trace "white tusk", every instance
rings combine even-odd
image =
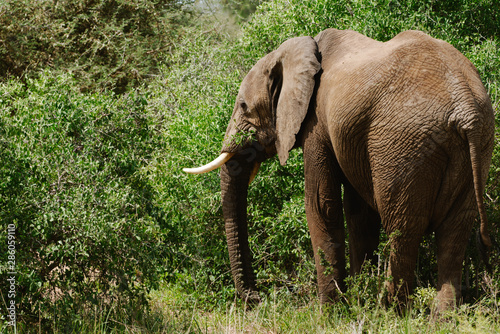
[[[235,153],[230,153],[224,152],[226,153],[223,153],[217,158],[211,162],[203,166],[196,168],[183,168],[183,171],[190,174],[199,174],[208,172],[213,170],[221,166],[227,162]]]

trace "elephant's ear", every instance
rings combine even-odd
[[[272,89],[273,101],[273,108],[276,113],[276,132],[277,136],[276,147],[280,162],[284,166],[289,156],[289,151],[293,148],[296,138],[296,134],[300,131],[301,125],[308,111],[310,100],[314,90],[315,82],[315,75],[320,71],[321,67],[317,57],[318,51],[317,45],[314,39],[310,37],[299,37],[286,40],[275,52],[276,62],[272,70],[273,82],[281,82]]]

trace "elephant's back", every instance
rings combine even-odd
[[[318,50],[321,56],[321,63],[324,71],[329,71],[337,67],[345,67],[342,65],[352,67],[355,62],[363,61],[363,55],[369,50],[376,50],[381,47],[384,43],[372,39],[352,30],[339,30],[331,28],[323,31],[316,36],[315,39],[318,45]]]
[[[317,101],[320,108],[339,125],[356,127],[357,123],[374,124],[385,124],[395,122],[412,124],[417,120],[424,120],[446,127],[454,126],[457,119],[468,113],[471,119],[462,123],[471,122],[482,114],[488,119],[492,118],[491,103],[477,71],[471,62],[450,44],[433,38],[419,31],[408,31],[401,33],[386,43],[378,42],[352,31],[342,31],[329,29],[316,37],[322,58],[321,62],[323,71],[317,94]],[[326,123],[332,123],[327,118]]]
[[[333,88],[351,85],[350,89],[357,88],[368,90],[372,88],[379,89],[404,79],[408,82],[414,82],[416,77],[420,77],[422,84],[419,88],[435,92],[454,85],[459,81],[465,82],[469,86],[473,95],[479,99],[484,99],[486,94],[477,70],[471,62],[449,43],[432,37],[420,31],[406,31],[399,34],[387,42],[379,42],[351,30],[326,29],[315,37],[321,57],[321,63],[324,75],[329,81]]]

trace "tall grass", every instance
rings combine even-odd
[[[275,289],[263,299],[262,303],[251,308],[238,301],[228,303],[224,306],[208,312],[193,299],[183,293],[167,287],[153,295],[153,309],[164,316],[162,320],[165,327],[164,333],[170,332],[189,333],[357,333],[497,333],[500,329],[500,318],[498,314],[498,305],[486,298],[472,305],[467,304],[437,317],[431,313],[432,298],[437,292],[433,289],[418,289],[414,296],[413,306],[402,313],[394,307],[387,307],[378,303],[367,307],[363,306],[366,298],[357,305],[351,305],[345,302],[330,307],[319,305],[317,298],[299,297],[286,289]],[[353,293],[349,290],[346,294]]]

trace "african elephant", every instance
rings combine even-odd
[[[490,248],[483,194],[494,144],[494,115],[492,105],[475,67],[455,47],[417,31],[405,31],[386,42],[375,41],[354,31],[327,29],[314,37],[299,37],[290,39],[258,61],[242,81],[223,144],[221,156],[204,167],[184,170],[191,173],[205,172],[221,166],[221,188],[223,208],[232,273],[238,293],[245,299],[257,299],[247,228],[247,189],[261,162],[277,154],[282,165],[286,163],[291,148],[302,147],[305,173],[305,209],[315,257],[320,302],[334,301],[345,286],[346,271],[344,213],[348,232],[350,274],[358,274],[365,259],[373,259],[382,227],[391,238],[388,274],[394,279],[388,284],[389,299],[405,302],[412,289],[419,245],[425,233],[434,233],[437,246],[438,280],[438,309],[452,308],[460,295],[461,273],[467,243],[478,211],[480,218],[480,241]],[[325,272],[325,259],[331,267]]]

